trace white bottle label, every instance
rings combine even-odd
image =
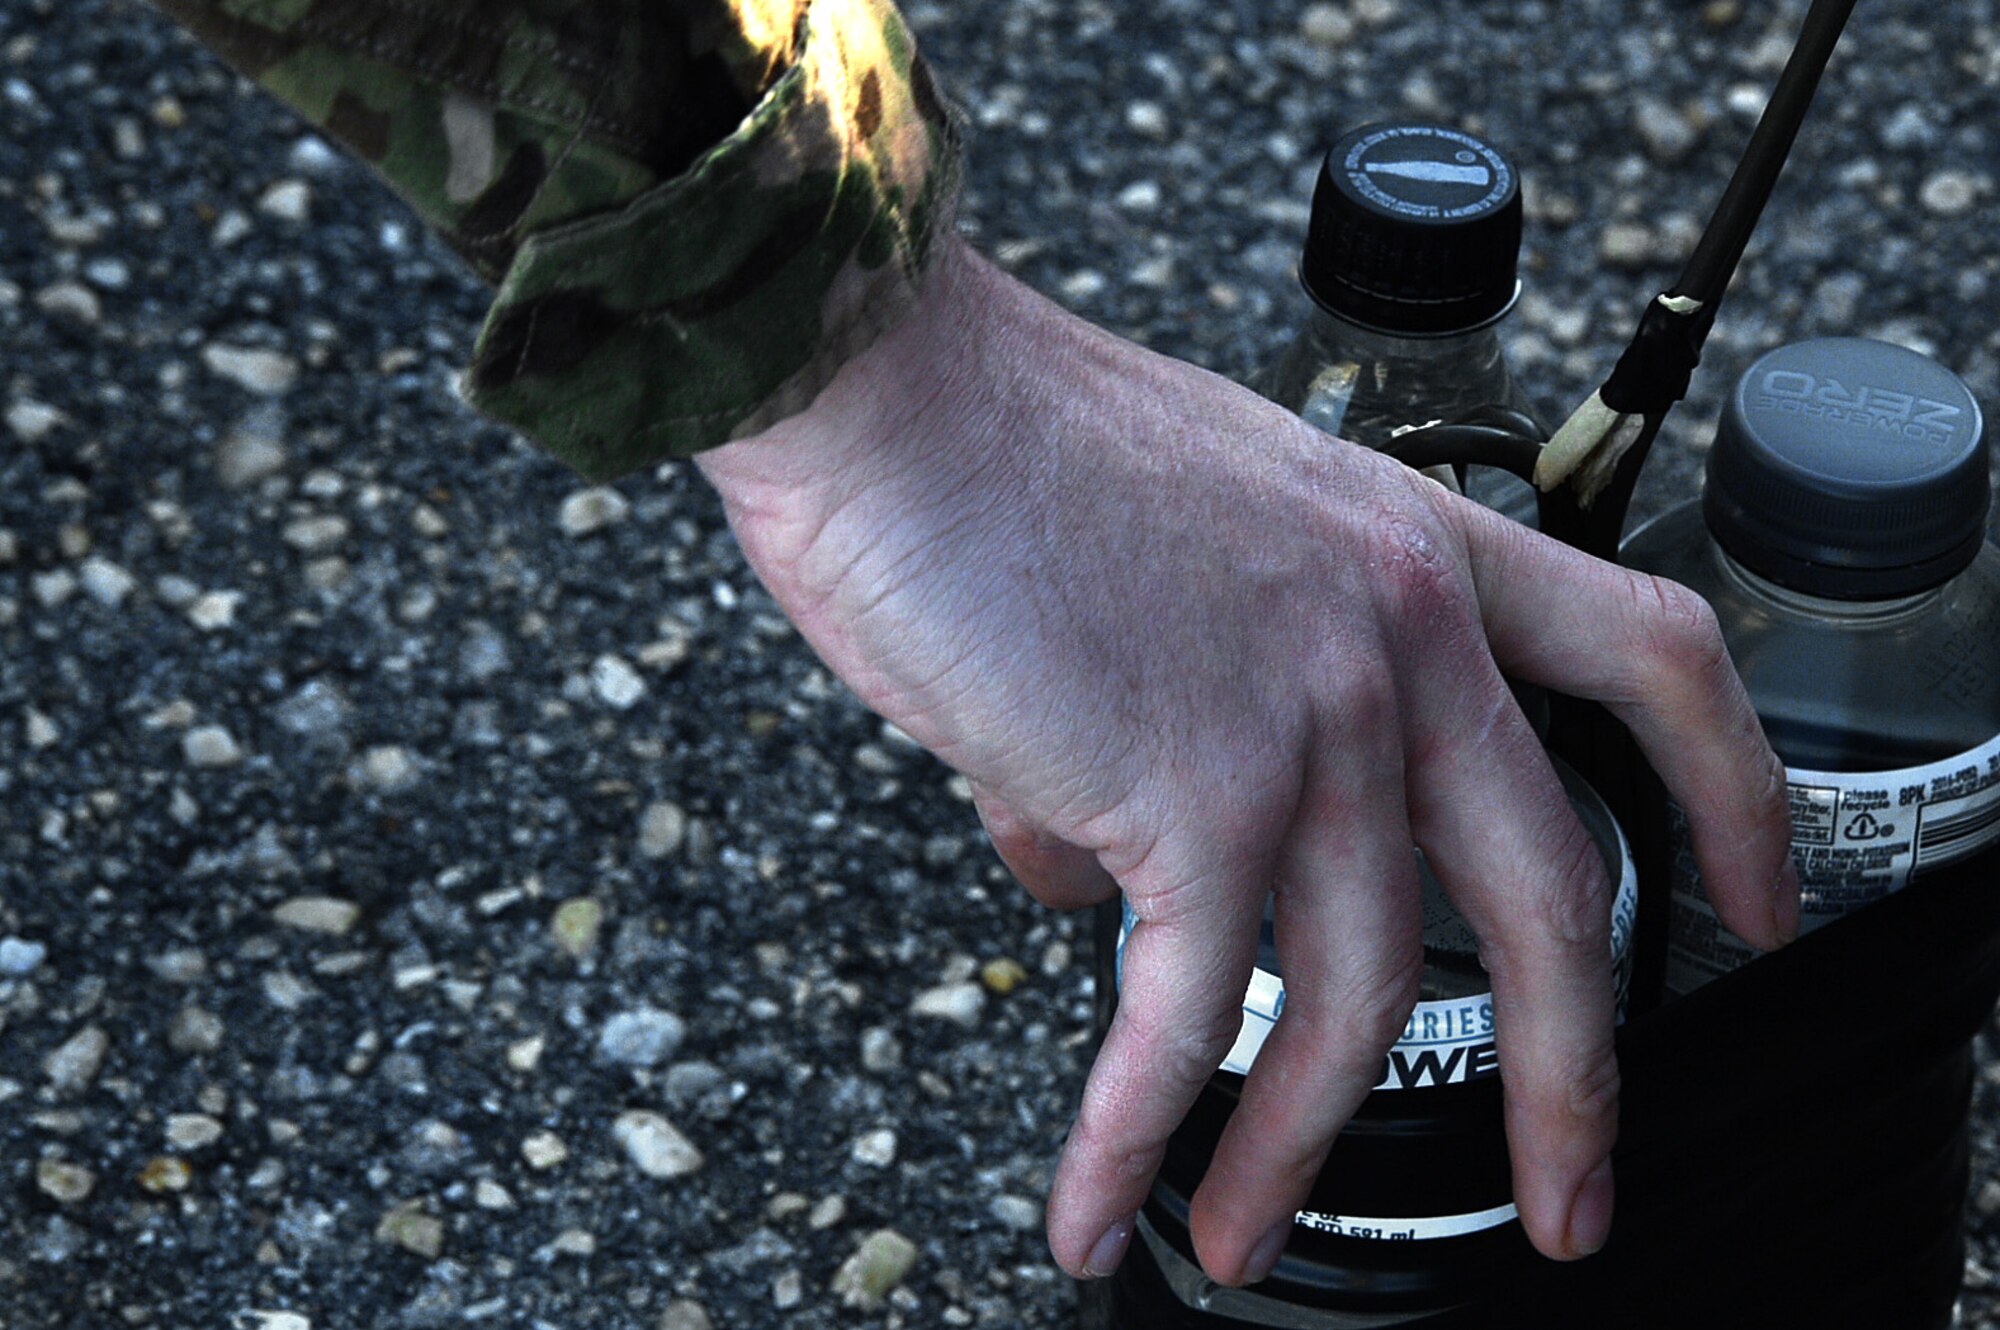
[[[1417,1002],[1402,1035],[1385,1056],[1382,1077],[1374,1089],[1403,1090],[1462,1083],[1494,1076],[1499,1069],[1491,992]],[[1236,1040],[1219,1069],[1246,1076],[1283,1012],[1286,992],[1281,978],[1260,966],[1254,969],[1242,1005],[1243,1017]],[[1616,888],[1610,926],[1614,979],[1621,1013],[1631,974],[1631,944],[1638,900],[1636,867],[1620,830],[1617,860],[1622,870]],[[1477,947],[1469,926],[1434,891],[1425,902],[1425,944],[1459,950]],[[1116,971],[1121,977],[1125,948],[1137,920],[1126,905],[1116,951]]]
[[[1863,773],[1787,768],[1793,834],[1792,849],[1802,882],[1801,935],[1900,890],[1927,872],[1966,859],[2000,840],[2000,735],[1993,740],[1960,755],[1920,767]],[[1695,864],[1685,815],[1672,808],[1672,912],[1666,986],[1669,994],[1682,995],[1757,957],[1758,951],[1722,927],[1707,899]]]

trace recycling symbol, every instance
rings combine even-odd
[[[1854,818],[1846,828],[1845,833],[1848,840],[1862,840],[1873,839],[1887,833],[1881,825],[1870,813],[1864,812]]]

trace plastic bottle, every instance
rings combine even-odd
[[[1384,1058],[1381,1081],[1337,1140],[1271,1278],[1252,1289],[1226,1289],[1208,1280],[1194,1262],[1186,1211],[1249,1072],[1284,1006],[1283,983],[1268,911],[1238,1039],[1173,1137],[1120,1278],[1095,1294],[1101,1304],[1086,1325],[1112,1328],[1282,1326],[1322,1330],[1399,1324],[1425,1317],[1471,1298],[1494,1269],[1521,1259],[1528,1247],[1516,1221],[1502,1115],[1490,981],[1478,960],[1476,940],[1419,857],[1426,955],[1420,997],[1403,1036]],[[1628,977],[1638,884],[1628,843],[1603,802],[1584,780],[1557,761],[1556,769],[1615,886],[1611,955],[1621,1000]],[[1116,958],[1134,925],[1128,914],[1118,934]],[[1115,988],[1118,965],[1099,979]]]
[[[1544,437],[1547,432],[1511,372],[1498,331],[1517,299],[1522,207],[1517,172],[1498,150],[1463,131],[1422,123],[1395,122],[1366,125],[1339,138],[1321,164],[1299,275],[1313,306],[1307,322],[1259,385],[1260,391],[1331,435],[1379,448],[1401,427],[1456,420],[1487,406],[1519,413]],[[1535,500],[1528,486],[1505,473],[1479,468],[1467,480],[1472,495],[1522,520],[1532,520]]]
[[[1708,459],[1705,494],[1643,527],[1626,543],[1626,563],[1685,584],[1709,600],[1773,748],[1786,764],[1794,829],[1793,850],[1803,884],[1801,932],[1809,932],[2000,841],[2000,550],[1986,536],[1991,477],[1980,409],[1964,384],[1941,365],[1904,348],[1860,339],[1823,339],[1780,348],[1757,361],[1736,384]],[[1756,951],[1720,927],[1702,892],[1682,820],[1676,811],[1670,836],[1673,852],[1667,991],[1681,995],[1753,959]]]

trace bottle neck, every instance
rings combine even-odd
[[[1361,362],[1398,361],[1410,362],[1471,360],[1501,362],[1498,318],[1470,329],[1447,333],[1416,336],[1397,334],[1358,323],[1333,313],[1315,302],[1312,308],[1311,325],[1314,336],[1327,348],[1337,348]]]
[[[1812,595],[1788,588],[1757,574],[1724,550],[1711,533],[1709,543],[1722,577],[1739,591],[1775,609],[1794,615],[1858,625],[1879,625],[1919,613],[1935,603],[1942,588],[1932,587],[1907,596],[1865,600],[1840,600]]]

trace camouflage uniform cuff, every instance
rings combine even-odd
[[[797,58],[738,129],[682,174],[616,210],[529,235],[521,244],[482,331],[464,386],[472,404],[525,433],[585,476],[599,480],[755,433],[807,406],[841,366],[898,321],[916,300],[938,240],[949,233],[959,174],[958,128],[890,0],[813,0],[804,16]]]

